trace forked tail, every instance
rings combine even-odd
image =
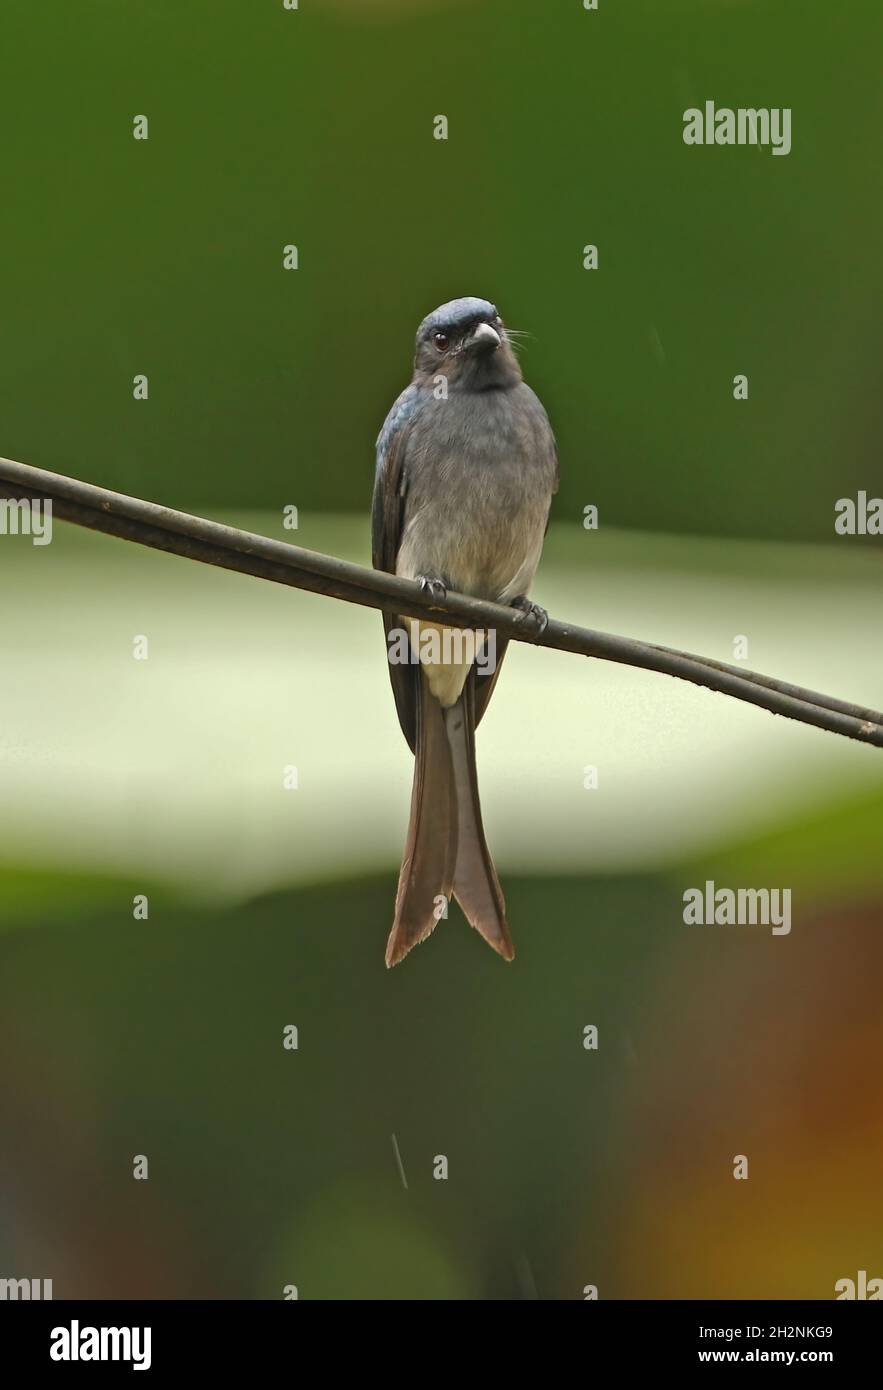
[[[398,886],[394,921],[387,944],[386,963],[392,967],[433,930],[453,892],[469,922],[499,954],[509,961],[515,955],[505,919],[505,904],[497,875],[485,839],[481,816],[475,758],[475,673],[473,669],[456,704],[444,710],[429,690],[424,673],[419,670],[415,766],[409,826]]]

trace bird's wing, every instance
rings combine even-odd
[[[377,441],[377,458],[372,510],[372,563],[376,569],[394,574],[402,534],[407,478],[405,466],[408,439],[413,419],[420,406],[420,393],[412,384],[399,397],[391,408]],[[404,665],[387,662],[400,725],[411,750],[415,750],[417,731],[417,666],[409,661]],[[385,635],[402,625],[402,619],[393,614],[383,613]]]

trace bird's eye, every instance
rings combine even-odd
[[[446,351],[449,346],[449,339],[447,335],[441,332],[436,332],[433,336],[433,341],[437,349],[442,352]]]

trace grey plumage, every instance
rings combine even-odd
[[[453,301],[428,315],[418,330],[413,381],[393,405],[379,437],[372,520],[374,565],[384,570],[506,604],[524,603],[539,561],[552,496],[558,481],[557,449],[545,410],[523,378],[495,305],[471,298]],[[392,965],[435,927],[439,899],[455,894],[473,926],[507,959],[512,955],[502,895],[483,832],[475,771],[474,733],[497,677],[477,675],[474,665],[458,660],[426,665],[389,665],[400,723],[416,759],[411,819],[386,962]],[[406,626],[407,620],[384,617],[386,631]],[[415,642],[431,623],[410,628]],[[506,646],[498,645],[497,672]]]

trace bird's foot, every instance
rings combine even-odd
[[[535,639],[539,639],[543,634],[548,626],[549,618],[547,611],[524,596],[520,596],[511,601],[511,607],[520,611],[516,620],[534,628],[533,635]]]
[[[419,575],[418,580],[422,591],[426,592],[434,601],[442,603],[447,599],[447,585],[444,579],[438,575]]]

